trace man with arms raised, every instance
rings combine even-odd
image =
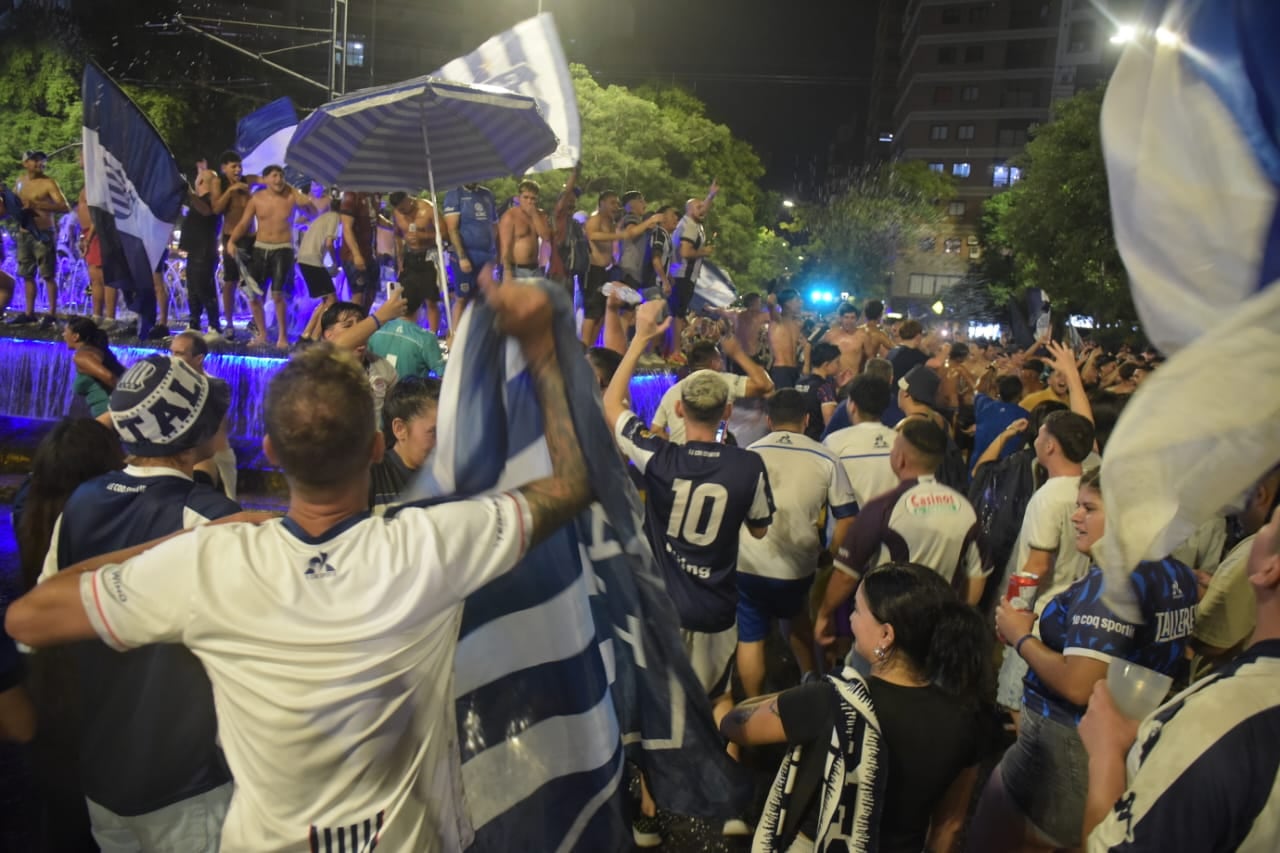
[[[719,190],[719,185],[713,180],[705,199],[689,199],[686,203],[684,216],[680,219],[671,235],[672,251],[668,274],[671,280],[672,292],[670,299],[672,313],[675,318],[675,342],[681,341],[702,260],[713,254],[713,246],[707,243],[705,228],[705,219]]]
[[[499,244],[502,248],[502,262],[504,281],[516,278],[539,278],[544,275],[539,261],[540,253],[540,241],[549,241],[551,236],[550,226],[547,216],[538,206],[540,190],[538,184],[531,180],[523,180],[519,186],[519,202],[504,213],[499,222]]]
[[[267,187],[253,194],[230,238],[233,244],[250,231],[255,220],[257,225],[253,254],[253,276],[264,290],[271,289],[275,308],[277,331],[276,348],[288,349],[286,297],[293,296],[295,254],[292,241],[294,212],[301,206],[314,211],[314,198],[287,185],[282,166],[272,165],[264,169],[263,179]],[[258,334],[248,342],[250,346],[265,344],[265,319],[261,295],[250,297]]]
[[[512,568],[530,548],[573,519],[591,500],[586,468],[572,423],[552,335],[550,301],[536,288],[509,284],[486,294],[504,329],[520,341],[536,390],[553,474],[512,490],[425,508],[409,505],[378,519],[367,516],[371,465],[384,456],[366,378],[354,359],[322,343],[301,352],[272,378],[266,402],[264,453],[284,470],[291,491],[287,518],[264,523],[205,527],[153,547],[132,549],[67,569],[10,607],[5,625],[14,637],[35,647],[95,637],[120,650],[155,643],[183,643],[198,655],[212,683],[220,738],[237,784],[222,832],[223,849],[301,853],[321,849],[452,851],[465,848],[472,837],[463,802],[451,689],[462,604],[469,594]]]
[[[404,290],[406,299],[416,306],[426,303],[428,329],[438,334],[440,330],[440,294],[434,211],[434,206],[431,201],[414,197],[402,192],[391,193],[388,200],[393,210],[399,262],[399,283]],[[411,320],[416,321],[417,307],[410,314]]]
[[[795,289],[787,288],[768,298],[774,317],[769,324],[769,334],[772,357],[770,376],[776,388],[794,387],[803,372],[799,361],[801,348],[804,342],[801,319],[803,304],[800,294]]]
[[[47,157],[42,151],[29,151],[24,154],[23,165],[26,174],[14,187],[23,206],[22,218],[31,222],[19,227],[17,241],[18,263],[18,276],[23,280],[26,312],[15,318],[14,323],[35,323],[36,277],[37,269],[45,285],[48,299],[48,313],[40,322],[40,329],[52,328],[56,322],[58,287],[56,277],[55,214],[68,212],[70,208],[56,180],[44,173]]]

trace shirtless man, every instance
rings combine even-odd
[[[503,281],[508,282],[517,278],[540,278],[544,274],[539,264],[540,241],[550,241],[551,229],[546,213],[537,207],[540,191],[538,184],[530,179],[519,184],[518,204],[511,207],[503,214],[499,222],[499,243],[502,253]]]
[[[641,222],[620,230],[615,226],[621,209],[618,193],[608,190],[600,195],[597,210],[587,221],[585,229],[590,246],[591,263],[583,290],[584,317],[581,331],[583,344],[593,347],[607,306],[607,300],[602,290],[603,286],[610,281],[610,270],[614,263],[616,246],[619,240],[634,239],[659,223],[662,218],[660,214],[655,214]]]
[[[866,335],[858,325],[859,313],[855,305],[847,301],[838,308],[838,325],[826,332],[823,341],[837,346],[841,353],[836,386],[842,387],[862,372],[865,360],[864,353],[864,342]]]
[[[22,162],[27,174],[17,182],[15,189],[24,209],[21,216],[30,218],[30,228],[25,223],[18,230],[17,244],[18,258],[18,276],[23,280],[26,312],[13,319],[15,324],[36,322],[35,307],[37,286],[35,277],[37,270],[46,287],[49,312],[39,323],[41,329],[51,329],[56,323],[58,288],[56,279],[55,214],[68,212],[70,207],[57,182],[43,173],[47,157],[42,151],[27,151]]]
[[[276,348],[288,350],[286,296],[291,296],[294,282],[293,216],[299,206],[315,212],[314,198],[289,186],[285,181],[282,166],[272,165],[265,168],[262,178],[267,187],[253,193],[230,237],[230,243],[238,245],[239,240],[250,231],[256,219],[257,229],[252,258],[252,276],[263,291],[271,290],[275,307],[277,330]],[[250,346],[264,346],[266,328],[262,294],[252,295],[250,302],[257,333],[249,342]]]
[[[211,188],[210,201],[213,212],[223,216],[222,239],[223,247],[222,270],[222,290],[223,312],[226,319],[226,337],[228,341],[234,340],[234,328],[235,290],[242,278],[242,271],[236,250],[251,254],[255,237],[253,231],[247,231],[237,242],[230,240],[230,232],[242,220],[244,211],[250,200],[251,183],[257,181],[257,176],[243,176],[241,157],[235,151],[227,150],[220,157],[221,179]],[[263,328],[259,325],[258,336],[265,334]],[[260,322],[259,316],[255,313],[254,322]]]
[[[748,293],[742,298],[743,306],[735,320],[735,329],[740,345],[749,358],[763,366],[767,365],[770,353],[767,325],[770,315],[762,306],[762,299],[759,293]]]
[[[801,346],[804,341],[801,319],[802,301],[800,294],[795,289],[787,288],[769,297],[770,309],[774,316],[770,324],[769,335],[773,359],[770,375],[776,389],[794,387],[802,372],[799,361]]]
[[[860,327],[863,334],[863,365],[868,360],[882,356],[888,353],[894,346],[892,341],[879,324],[884,312],[884,303],[879,300],[869,300],[864,307],[864,315],[867,321]]]
[[[398,192],[390,195],[388,200],[392,208],[396,235],[398,283],[403,288],[405,301],[411,305],[424,301],[427,311],[427,327],[434,333],[440,333],[440,302],[441,296],[437,264],[438,256],[433,202]]]

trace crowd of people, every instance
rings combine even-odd
[[[445,196],[443,220],[456,269],[454,317],[483,297],[521,348],[538,395],[552,471],[548,477],[499,494],[425,508],[399,499],[435,448],[442,360],[436,220],[429,200],[398,192],[387,199],[400,286],[380,295],[376,198],[363,193],[307,195],[288,185],[279,166],[248,177],[232,154],[197,176],[182,236],[192,320],[163,353],[123,366],[97,322],[76,317],[63,329],[90,418],[64,420],[44,438],[14,510],[26,594],[8,608],[0,654],[0,737],[31,742],[39,843],[50,849],[165,850],[461,849],[468,834],[448,698],[461,602],[590,504],[591,486],[566,399],[550,322],[549,292],[523,281],[542,278],[578,297],[582,348],[597,377],[603,416],[644,497],[645,534],[677,616],[684,647],[729,751],[748,773],[770,743],[786,747],[763,807],[724,822],[725,834],[754,834],[757,851],[1266,850],[1280,845],[1280,740],[1280,465],[1266,472],[1237,511],[1210,520],[1167,558],[1136,565],[1129,578],[1143,618],[1132,622],[1109,610],[1094,552],[1103,534],[1106,442],[1122,408],[1162,359],[1156,351],[1038,338],[1028,345],[950,338],[873,300],[815,317],[794,289],[745,296],[735,308],[693,307],[698,265],[713,252],[704,225],[717,192],[651,213],[642,192],[601,193],[595,213],[578,222],[576,169],[548,215],[531,180],[503,214],[483,186],[460,187]],[[251,294],[255,344],[266,343],[265,293],[274,293],[278,346],[290,347],[284,319],[296,263],[316,305],[299,350],[272,379],[265,403],[263,451],[290,483],[286,517],[241,512],[226,434],[229,388],[203,370],[212,332],[227,337],[236,286]],[[1124,717],[1107,688],[1109,668],[1127,662],[1174,680],[1171,698],[1142,720]],[[647,423],[631,405],[632,377],[655,359],[681,372]],[[656,803],[641,775],[632,831],[639,848],[663,843]],[[790,680],[770,666],[765,644],[776,633],[797,665]],[[340,301],[325,257],[340,259],[351,298]],[[314,214],[294,251],[297,211]],[[12,640],[32,651],[21,666]]]

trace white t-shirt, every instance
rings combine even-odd
[[[300,239],[297,257],[297,263],[319,267],[324,265],[323,256],[335,237],[340,223],[340,215],[333,211],[327,211],[312,221]]]
[[[675,402],[680,399],[682,385],[685,380],[681,380],[666,391],[661,400],[651,423],[651,429],[657,433],[663,428],[668,429],[668,440],[676,444],[686,444],[686,433],[684,420],[675,413]],[[746,376],[721,371],[718,375],[728,383],[731,401],[746,396],[747,380]]]
[[[829,506],[834,516],[839,518],[851,516],[856,512],[856,503],[843,469],[831,451],[802,433],[781,431],[771,433],[747,447],[764,459],[776,509],[768,535],[758,540],[744,534],[739,541],[739,572],[783,580],[801,580],[815,573],[820,546],[817,528],[822,509]]]
[[[891,467],[889,459],[891,450],[897,434],[894,429],[877,422],[864,422],[832,432],[822,442],[840,459],[859,505],[863,506],[876,497],[895,488],[899,482]]]
[[[533,518],[519,493],[503,493],[426,508],[407,507],[391,518],[354,516],[320,537],[310,537],[289,520],[201,527],[131,559],[81,576],[80,597],[99,638],[120,651],[152,643],[183,643],[201,660],[212,682],[220,739],[237,786],[222,830],[222,850],[309,851],[311,834],[378,832],[380,847],[398,851],[463,849],[473,835],[463,807],[452,688],[454,658],[464,597],[515,565],[526,551]]]
[[[1075,531],[1070,519],[1074,511],[1079,488],[1079,476],[1052,477],[1037,490],[1028,503],[1021,528],[1003,578],[1002,592],[1006,588],[1012,573],[1020,572],[1026,563],[1032,549],[1056,552],[1051,570],[1041,578],[1037,592],[1035,609],[1038,614],[1057,594],[1085,575],[1090,566],[1090,558],[1075,548]]]

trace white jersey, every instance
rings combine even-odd
[[[1052,569],[1041,578],[1037,591],[1035,609],[1038,614],[1053,598],[1086,574],[1090,567],[1090,558],[1075,548],[1075,531],[1071,521],[1079,489],[1079,476],[1051,477],[1037,490],[1028,503],[1018,537],[1000,586],[1001,590],[1006,589],[1010,575],[1022,571],[1032,550],[1055,552]]]
[[[372,837],[382,849],[398,851],[452,851],[464,848],[473,836],[463,806],[453,698],[453,666],[464,597],[514,566],[527,548],[533,519],[521,495],[504,493],[427,508],[406,507],[391,518],[351,517],[320,537],[310,537],[290,520],[200,527],[123,563],[81,576],[80,594],[91,622],[103,642],[121,651],[150,643],[183,643],[201,660],[212,682],[220,739],[237,786],[222,831],[222,851],[310,851],[316,839],[359,839],[347,849],[369,850]]]
[[[897,487],[899,482],[890,465],[889,456],[897,434],[895,430],[878,422],[865,422],[832,432],[822,442],[840,459],[859,505],[864,506],[872,499]]]
[[[684,419],[675,413],[675,402],[680,399],[682,385],[685,380],[681,380],[665,392],[651,422],[651,428],[655,433],[664,428],[668,431],[668,440],[675,444],[686,444],[686,433]],[[721,371],[718,375],[728,384],[731,401],[744,397],[748,380],[746,376]]]
[[[833,516],[839,518],[851,516],[856,512],[855,500],[844,471],[831,451],[802,433],[780,431],[772,433],[747,447],[764,459],[776,509],[768,535],[759,540],[745,534],[740,538],[738,570],[743,573],[784,580],[801,580],[815,573],[820,546],[817,527],[823,508],[829,506]]]

